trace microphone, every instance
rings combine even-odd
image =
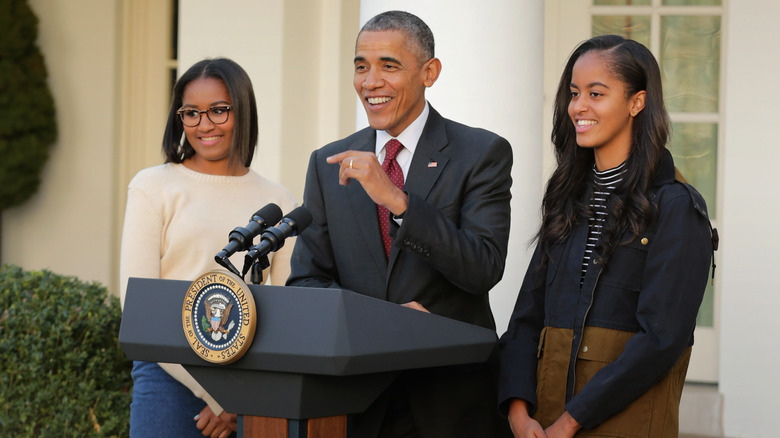
[[[271,252],[276,251],[283,247],[285,238],[300,234],[312,221],[311,213],[304,206],[299,206],[282,219],[278,226],[266,229],[262,234],[260,243],[249,248],[245,260],[243,273],[245,274],[254,262]]]
[[[246,227],[238,227],[229,233],[229,243],[215,257],[215,261],[221,264],[230,256],[238,251],[245,251],[251,246],[255,237],[266,229],[270,225],[276,224],[282,217],[282,212],[279,206],[273,203],[270,203],[254,213]]]

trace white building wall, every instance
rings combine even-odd
[[[425,94],[432,106],[445,117],[472,126],[488,129],[506,138],[513,147],[512,223],[509,252],[503,279],[491,292],[491,302],[499,336],[505,330],[532,252],[527,243],[538,228],[542,189],[542,128],[544,21],[544,2],[540,0],[519,1],[507,0],[486,2],[474,0],[454,2],[445,0],[420,1],[412,0],[361,0],[360,26],[375,15],[388,10],[405,10],[419,16],[432,30],[436,44],[436,55],[442,62],[442,72],[437,82]],[[368,126],[364,110],[356,98],[358,128]]]
[[[775,416],[780,409],[780,351],[774,339],[780,331],[780,278],[777,273],[780,254],[780,241],[775,235],[780,214],[778,171],[780,164],[780,146],[776,129],[778,104],[775,89],[780,69],[780,27],[776,24],[780,13],[780,2],[773,0],[733,0],[728,2],[726,40],[725,152],[721,158],[723,167],[720,274],[721,287],[720,380],[719,388],[724,397],[724,432],[727,437],[774,437],[778,435]]]
[[[259,2],[252,0],[236,0],[227,5],[221,2],[202,0],[188,0],[179,2],[178,71],[179,76],[191,66],[204,58],[229,57],[243,67],[250,76],[257,99],[260,127],[258,139],[258,153],[253,161],[253,168],[270,179],[279,181],[281,156],[280,149],[282,134],[282,111],[283,21],[284,0],[266,0]]]
[[[22,205],[2,212],[2,263],[17,265],[29,270],[47,269],[60,274],[75,275],[86,281],[98,281],[107,286],[111,279],[114,250],[111,238],[114,226],[113,202],[115,190],[113,183],[115,132],[114,112],[116,103],[117,80],[118,2],[114,0],[76,0],[65,2],[30,0],[30,5],[40,21],[38,44],[43,54],[49,75],[49,85],[55,101],[59,134],[56,142],[50,150],[50,156],[41,174],[41,184],[37,193]]]
[[[284,185],[301,201],[309,154],[315,149],[351,132],[354,109],[347,106],[351,79],[353,42],[344,36],[357,32],[357,0],[298,0],[293,2],[280,0],[234,0],[228,4],[206,0],[188,0],[179,2],[179,74],[204,57],[228,57],[240,64],[249,74],[256,94],[259,116],[258,150],[252,165],[259,173]]]
[[[774,415],[780,408],[779,350],[770,336],[780,331],[780,281],[775,273],[780,252],[780,242],[772,235],[780,213],[777,176],[780,154],[775,127],[775,86],[780,68],[780,3],[775,0],[732,0],[727,3],[724,133],[719,226],[722,238],[717,280],[720,284],[720,364],[719,389],[724,399],[724,433],[730,437],[775,437]],[[125,188],[113,186],[117,78],[118,0],[73,0],[66,3],[33,0],[29,1],[40,20],[39,43],[45,57],[58,110],[59,138],[52,150],[38,194],[23,205],[2,213],[2,261],[31,269],[46,269],[108,284],[118,249],[112,246],[115,195]],[[421,16],[433,29],[443,67],[442,77],[427,94],[430,101],[445,117],[498,132],[510,141],[514,147],[513,222],[507,273],[491,295],[499,333],[504,329],[527,264],[526,244],[537,226],[543,179],[542,151],[549,133],[542,131],[542,117],[550,109],[542,106],[543,10],[546,2],[502,0],[479,2],[361,0],[360,23],[385,9],[406,9]],[[290,65],[284,56],[282,20],[293,20],[283,10],[284,0],[230,2],[239,12],[209,10],[209,3],[201,0],[181,1],[182,38],[180,58],[187,66],[203,56],[231,56],[250,71],[261,108],[261,150],[269,155],[258,161],[261,171],[289,185],[303,177],[284,175],[305,172],[305,162],[297,169],[283,147],[281,85],[286,79],[282,64]],[[351,87],[351,59],[342,52],[337,57],[320,50],[312,73],[346,64],[346,71],[329,70],[330,83],[319,79],[315,112],[328,108],[328,87],[335,78]],[[299,146],[309,151],[338,135],[332,129],[336,121],[315,127],[318,137]],[[206,43],[214,29],[227,29],[224,39],[212,46]],[[340,17],[332,17],[316,27],[334,29]],[[323,0],[323,5],[343,6],[348,0]],[[301,29],[299,41],[308,42],[310,29]],[[338,42],[319,40],[320,47],[339,46]],[[342,33],[358,32],[349,21]],[[328,8],[318,13],[324,18],[333,12]],[[320,30],[320,40],[334,33]]]

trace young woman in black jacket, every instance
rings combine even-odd
[[[501,372],[499,404],[517,437],[628,436],[656,437],[677,436],[679,402],[690,356],[695,321],[708,278],[709,266],[714,249],[705,202],[693,187],[675,180],[675,167],[667,147],[670,122],[664,105],[659,66],[647,48],[634,41],[610,35],[595,37],[581,44],[572,54],[561,77],[555,102],[552,139],[558,164],[546,187],[536,247],[506,333],[500,338]]]

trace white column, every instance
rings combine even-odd
[[[436,44],[435,51],[443,66],[440,78],[426,94],[429,101],[444,117],[472,126],[488,129],[506,138],[512,145],[514,153],[512,200],[512,227],[506,268],[503,279],[491,293],[491,302],[499,334],[504,332],[531,255],[528,243],[538,228],[542,188],[542,152],[547,142],[543,142],[543,39],[544,5],[542,0],[463,1],[433,0],[422,2],[414,0],[361,0],[360,26],[371,17],[387,10],[404,10],[419,16],[432,29]],[[368,126],[362,106],[357,112],[357,127]]]
[[[724,33],[727,54],[725,96],[724,153],[722,159],[722,218],[718,218],[721,235],[720,263],[717,267],[721,284],[721,328],[719,389],[724,399],[723,415],[724,435],[731,437],[773,437],[778,435],[775,416],[780,408],[780,375],[777,370],[780,354],[776,341],[780,326],[780,278],[777,273],[780,250],[780,241],[776,238],[777,223],[780,216],[780,196],[777,191],[780,156],[776,129],[776,99],[768,92],[780,66],[780,30],[775,19],[780,15],[780,3],[768,0],[728,1],[728,31]]]

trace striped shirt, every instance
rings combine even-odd
[[[597,256],[595,252],[596,247],[601,237],[603,227],[608,215],[607,210],[607,201],[609,197],[614,191],[617,184],[621,182],[626,169],[625,162],[616,167],[603,171],[598,171],[594,164],[593,171],[593,182],[594,184],[590,204],[591,215],[588,220],[589,228],[585,252],[582,264],[582,269],[580,286],[582,286],[587,268],[591,262],[592,258]]]

